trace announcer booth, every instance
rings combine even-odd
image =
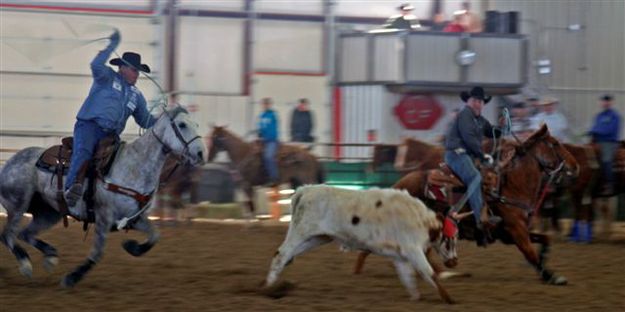
[[[421,31],[374,30],[366,33],[343,33],[338,35],[337,41],[333,104],[334,116],[334,138],[337,143],[374,143],[399,144],[402,138],[409,137],[432,142],[439,140],[452,116],[451,111],[463,106],[457,94],[476,85],[483,86],[490,95],[505,95],[519,93],[528,81],[528,44],[525,36],[516,34],[486,33],[452,33]],[[370,155],[370,148],[345,146],[335,148],[333,157],[364,157]],[[492,121],[497,113],[497,105],[486,105],[484,115]],[[371,136],[372,132],[377,134],[373,142]]]

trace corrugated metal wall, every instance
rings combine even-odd
[[[350,86],[341,88],[342,97],[341,101],[343,110],[342,117],[342,143],[369,143],[367,139],[367,130],[376,130],[380,136],[380,131],[383,131],[382,124],[383,116],[389,112],[382,112],[382,108],[385,101],[386,91],[384,86]],[[371,155],[371,147],[345,147],[343,150],[343,157],[367,157]]]
[[[561,99],[561,109],[569,119],[569,123],[577,126],[572,132],[580,133],[588,129],[596,112],[600,110],[596,100],[601,94],[608,93],[615,95],[615,103],[619,111],[625,116],[625,1],[619,0],[591,1],[587,0],[551,1],[546,0],[518,1],[490,0],[487,8],[502,11],[521,11],[521,31],[530,37],[530,60],[534,61],[543,57],[549,59],[552,65],[552,74],[540,77],[534,68],[530,68],[530,92],[553,95]],[[583,25],[580,31],[569,30],[569,25]]]

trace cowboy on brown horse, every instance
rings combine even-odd
[[[475,87],[469,92],[463,92],[459,95],[463,101],[468,103],[453,122],[446,135],[444,161],[467,187],[467,195],[477,226],[477,234],[476,241],[479,246],[487,246],[486,236],[484,232],[484,225],[492,226],[502,220],[495,216],[488,218],[486,214],[482,214],[483,201],[481,192],[482,176],[473,163],[473,157],[492,165],[494,159],[491,155],[483,153],[481,144],[483,135],[494,138],[501,137],[501,131],[493,127],[481,114],[483,106],[491,100],[491,96],[486,96],[482,87]]]

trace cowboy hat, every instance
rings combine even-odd
[[[489,95],[485,95],[485,90],[481,87],[474,87],[469,91],[464,91],[460,93],[460,97],[462,101],[467,102],[469,98],[473,97],[474,98],[485,101],[484,102],[485,105],[487,103],[493,98]]]
[[[408,3],[402,3],[398,8],[398,10],[405,11],[410,11],[414,10],[414,6]]]
[[[538,105],[542,106],[547,105],[558,103],[559,101],[558,99],[554,97],[546,96],[547,97],[542,97],[539,102]]]
[[[139,54],[132,52],[124,52],[122,58],[116,58],[109,61],[111,65],[121,66],[123,65],[132,67],[138,70],[143,72],[150,73],[150,69],[148,65],[144,64],[141,64],[141,57]]]

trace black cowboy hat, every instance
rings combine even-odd
[[[408,3],[402,3],[398,8],[398,10],[405,11],[410,11],[414,10],[414,6]]]
[[[603,95],[600,99],[604,101],[612,101],[613,97],[609,94],[604,94],[606,95]]]
[[[124,52],[122,58],[116,58],[109,61],[111,65],[121,66],[123,65],[130,66],[138,70],[143,72],[150,73],[150,69],[148,65],[144,64],[141,64],[141,57],[139,54],[132,52]]]
[[[467,102],[469,98],[473,97],[474,98],[485,101],[484,102],[484,104],[488,103],[492,98],[491,96],[487,95],[485,95],[485,90],[481,87],[474,87],[469,91],[470,92],[464,91],[460,93],[460,97],[462,101]]]

